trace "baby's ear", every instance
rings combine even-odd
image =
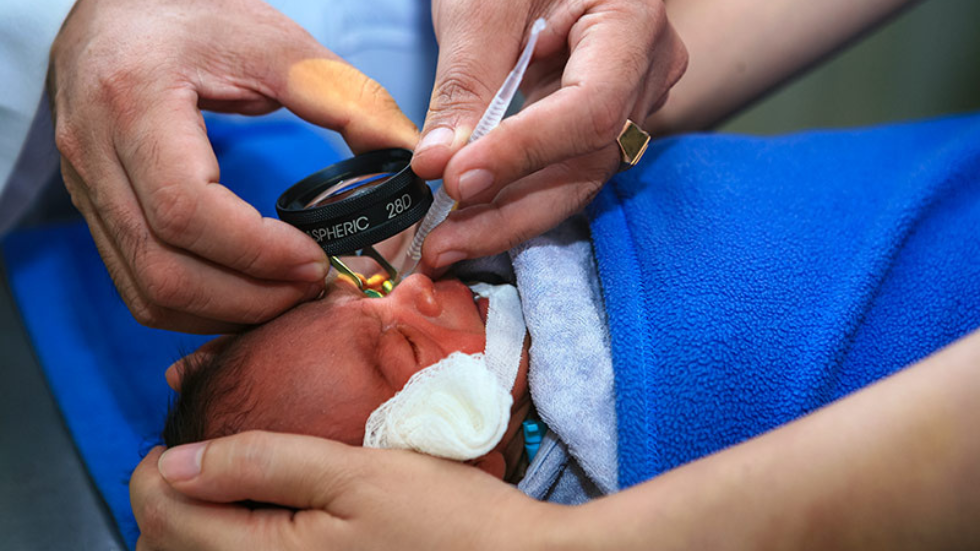
[[[167,368],[165,373],[165,377],[169,386],[175,391],[179,392],[183,376],[187,367],[192,365],[199,364],[216,356],[222,352],[231,342],[232,335],[224,335],[211,340],[201,346],[194,352],[176,361]]]

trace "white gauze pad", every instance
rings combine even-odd
[[[526,328],[516,287],[508,285],[495,286],[481,283],[471,287],[476,294],[489,299],[486,329],[486,345],[484,354],[455,353],[413,375],[403,389],[373,412],[366,423],[364,446],[376,448],[409,449],[435,456],[462,461],[477,458],[489,452],[500,442],[509,424],[512,401],[511,393],[520,365]]]

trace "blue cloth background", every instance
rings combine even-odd
[[[88,471],[107,503],[129,548],[134,550],[138,532],[129,504],[128,481],[132,470],[149,449],[158,442],[170,396],[162,371],[181,355],[194,350],[209,338],[150,329],[137,324],[118,296],[96,250],[85,224],[80,223],[23,231],[7,236],[2,245],[11,288],[50,386]],[[280,192],[295,181],[340,159],[337,154],[312,128],[292,122],[218,116],[208,118],[208,130],[221,166],[221,181],[268,216],[274,216],[274,204]]]
[[[863,130],[807,133],[772,139],[718,136],[688,136],[652,144],[641,167],[620,175],[604,188],[590,209],[591,227],[611,332],[616,383],[621,486],[628,487],[684,463],[746,439],[813,410],[921,358],[980,325],[980,116],[974,115]]]

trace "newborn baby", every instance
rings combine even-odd
[[[368,298],[347,280],[339,279],[330,284],[325,298],[302,305],[238,337],[224,337],[210,344],[208,353],[198,354],[179,364],[180,377],[175,386],[180,393],[169,414],[164,433],[165,445],[172,446],[254,429],[314,435],[358,446],[364,441],[366,424],[371,414],[397,394],[414,375],[456,353],[482,354],[487,344],[488,298],[479,298],[459,280],[432,281],[421,274],[404,279],[386,298]],[[527,383],[529,339],[525,336],[518,344],[522,349],[511,395],[510,419],[498,444],[471,463],[496,476],[511,480],[522,460],[523,442],[520,428],[531,407]]]

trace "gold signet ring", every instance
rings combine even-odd
[[[618,144],[621,152],[621,162],[619,168],[620,172],[633,167],[640,161],[646,150],[651,139],[649,134],[632,121],[627,119],[617,139]]]

